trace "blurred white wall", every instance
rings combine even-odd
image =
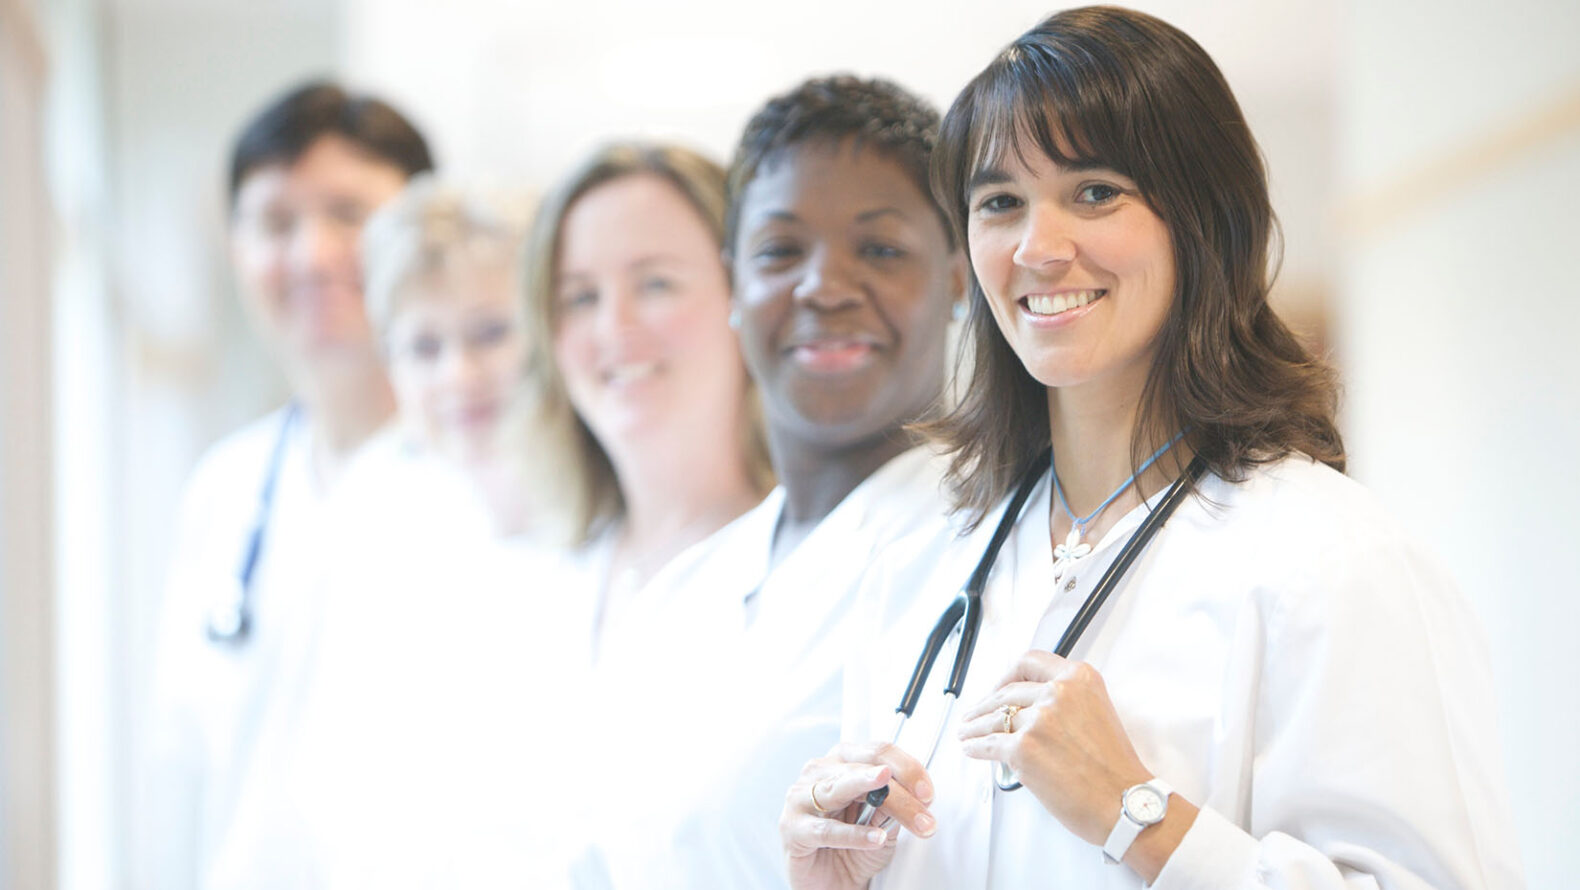
[[[1036,0],[967,5],[954,0],[854,3],[844,0],[804,0],[769,12],[728,0],[699,0],[662,4],[623,0],[578,4],[517,3],[510,0],[458,0],[441,8],[421,0],[345,0],[344,59],[348,75],[395,98],[434,133],[441,166],[461,178],[520,183],[541,191],[604,140],[632,136],[672,139],[697,147],[726,162],[746,119],[764,100],[813,74],[847,71],[892,78],[946,108],[957,92],[999,49],[1054,8]],[[1331,5],[1308,0],[1271,4],[1240,0],[1153,0],[1135,5],[1181,26],[1203,44],[1226,72],[1272,164],[1275,199],[1290,246],[1278,297],[1306,318],[1331,284],[1332,109],[1336,15]]]
[[[1580,348],[1580,278],[1574,265],[1580,243],[1580,52],[1580,3],[1462,1],[1447,7],[1402,0],[1371,0],[1353,6],[1344,29],[1339,120],[1343,275],[1337,308],[1337,341],[1347,385],[1346,424],[1354,474],[1376,491],[1437,550],[1480,612],[1488,632],[1501,695],[1501,727],[1530,888],[1567,886],[1580,868],[1580,853],[1572,840],[1580,791],[1580,652],[1573,631],[1580,623],[1580,524],[1571,506],[1580,493]]]
[[[49,59],[35,4],[26,0],[0,0],[0,887],[48,886],[55,879],[56,749],[52,626],[55,618],[51,474],[54,439],[52,428],[50,258],[54,234],[44,176],[43,130]]]
[[[49,173],[55,207],[63,222],[55,286],[57,519],[58,563],[59,886],[76,890],[130,886],[128,845],[135,842],[140,809],[130,767],[137,755],[152,642],[176,506],[187,474],[204,446],[284,398],[283,383],[247,329],[234,295],[225,254],[225,175],[230,143],[241,123],[275,92],[303,77],[335,74],[339,40],[335,6],[296,0],[263,6],[232,0],[52,0],[43,7],[51,73]]]

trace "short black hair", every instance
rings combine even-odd
[[[258,168],[278,164],[292,164],[318,139],[329,134],[343,137],[373,157],[402,169],[408,178],[435,167],[427,143],[415,126],[393,107],[378,98],[348,94],[344,88],[328,80],[314,80],[294,88],[272,101],[251,119],[238,136],[231,155],[229,174],[229,198],[233,205],[243,180]]]
[[[933,203],[951,248],[955,246],[955,237],[944,210],[933,200],[929,172],[930,158],[939,134],[940,114],[930,103],[890,81],[881,78],[863,79],[846,73],[809,79],[789,92],[769,100],[749,121],[732,158],[728,182],[730,199],[726,217],[726,246],[733,246],[737,230],[741,195],[766,161],[797,146],[814,141],[838,143],[850,138],[857,147],[874,147],[902,167],[924,197]]]

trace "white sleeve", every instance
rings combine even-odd
[[[1321,553],[1319,578],[1302,579],[1268,604],[1260,662],[1247,827],[1205,806],[1153,886],[1159,890],[1371,888],[1523,888],[1499,750],[1489,658],[1476,622],[1450,581],[1407,543],[1385,534],[1339,552]]]
[[[142,725],[137,729],[138,753],[133,784],[137,817],[132,824],[129,857],[134,887],[186,890],[200,885],[204,761],[203,737],[192,690],[196,648],[204,644],[201,590],[209,558],[207,530],[214,517],[215,467],[201,464],[187,486],[179,511],[174,546],[160,603],[151,683]]]

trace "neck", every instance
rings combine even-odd
[[[837,507],[851,492],[880,468],[916,443],[910,434],[898,428],[857,444],[832,447],[811,445],[772,427],[769,431],[769,442],[779,480],[785,491],[784,508],[774,534],[772,558],[775,564]]]
[[[334,376],[302,377],[295,388],[311,425],[313,467],[319,484],[328,488],[338,477],[353,453],[393,415],[395,405],[392,392],[381,369],[373,367],[354,374],[342,373]]]
[[[1102,387],[1092,383],[1080,388],[1048,388],[1050,431],[1055,470],[1069,509],[1078,519],[1089,515],[1136,472],[1139,450],[1141,460],[1166,443],[1176,431],[1168,430],[1160,441],[1135,442],[1140,409],[1141,380],[1130,380],[1127,385]],[[1149,468],[1089,525],[1087,539],[1095,541],[1123,514],[1172,480],[1187,455],[1184,444],[1180,442]],[[1052,507],[1056,539],[1070,528],[1071,520],[1055,502]]]
[[[751,484],[744,460],[731,437],[713,447],[698,447],[694,441],[681,442],[674,449],[643,448],[615,459],[615,467],[626,509],[619,550],[627,567],[636,569],[645,577],[681,550],[707,536],[754,505],[761,497]]]
[[[541,507],[532,496],[532,487],[519,461],[496,457],[467,461],[463,468],[477,494],[488,509],[497,533],[505,537],[539,532]]]

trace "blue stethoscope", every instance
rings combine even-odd
[[[934,664],[950,639],[956,640],[956,652],[945,690],[946,710],[923,766],[930,767],[964,685],[981,626],[983,613],[982,594],[1002,547],[1016,526],[1025,504],[1051,463],[1051,449],[1038,456],[1025,471],[984,552],[963,589],[940,616],[928,636],[895,713],[900,715],[893,737],[895,742],[915,709]],[[1071,621],[1053,650],[1060,657],[1068,657],[1076,643],[1133,563],[1206,471],[1206,463],[1197,455],[1170,486],[1164,497],[1132,534]],[[887,784],[867,795],[856,824],[868,824],[888,795]],[[1023,787],[1006,764],[995,763],[995,783],[1000,790],[1011,791]]]
[[[279,477],[293,426],[300,413],[300,406],[294,401],[286,407],[265,471],[255,514],[235,580],[234,590],[210,609],[207,619],[207,637],[217,644],[241,645],[251,636],[253,619],[253,596],[254,580],[272,516],[272,506]]]

